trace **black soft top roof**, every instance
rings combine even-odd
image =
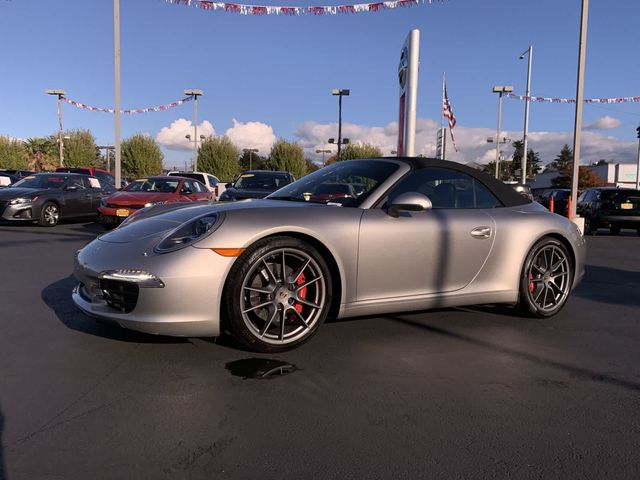
[[[503,183],[492,176],[486,173],[471,167],[459,163],[432,158],[414,157],[385,157],[384,160],[398,160],[410,164],[413,169],[421,168],[434,167],[444,168],[459,171],[473,177],[488,188],[501,202],[504,206],[509,207],[533,203],[528,198],[518,192],[511,186]]]

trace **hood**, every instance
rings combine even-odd
[[[256,199],[263,198],[270,194],[276,190],[250,189],[237,189],[232,187],[225,190],[222,195],[227,194],[237,200],[253,198]]]
[[[119,191],[112,194],[106,199],[108,203],[122,206],[137,205],[143,205],[150,202],[155,202],[166,201],[175,198],[176,194],[172,193],[150,192],[135,192]]]
[[[10,186],[1,190],[0,191],[0,200],[7,201],[15,198],[24,197],[31,197],[53,192],[57,191],[53,189],[42,189],[20,188],[12,187]]]
[[[254,199],[234,202],[212,203],[172,203],[150,207],[135,213],[130,220],[114,230],[98,237],[99,240],[112,243],[125,243],[150,239],[154,237],[161,238],[182,224],[196,217],[210,213],[217,213],[222,216],[227,212],[243,209],[276,208],[340,208],[321,204],[314,204],[305,202]]]

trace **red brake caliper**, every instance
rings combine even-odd
[[[297,281],[296,280],[297,285],[301,285],[305,283],[305,277],[304,273],[301,273]],[[300,298],[305,299],[306,299],[306,295],[307,289],[306,287],[300,290],[298,294]],[[299,303],[296,303],[294,307],[297,312],[300,313],[302,312],[303,305]]]
[[[528,277],[529,279],[529,289],[531,294],[533,294],[535,289],[535,285],[533,281],[533,275],[530,273]]]

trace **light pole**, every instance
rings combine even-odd
[[[340,155],[341,145],[346,145],[350,143],[350,140],[347,138],[340,139],[336,142],[337,141],[333,138],[329,138],[328,141],[329,144],[337,144],[338,148],[338,151],[336,157],[336,161],[340,161]]]
[[[58,112],[59,130],[58,134],[59,152],[59,163],[62,168],[64,159],[64,143],[63,134],[62,111],[62,97],[66,94],[65,90],[59,89],[47,89],[46,92],[49,95],[54,95],[58,97]]]
[[[317,153],[322,153],[322,163],[324,167],[325,165],[325,154],[327,153],[331,153],[331,150],[327,149],[318,149],[314,151]]]
[[[194,97],[194,157],[193,166],[194,164],[193,170],[197,172],[197,164],[198,146],[197,123],[198,121],[197,114],[198,96],[203,96],[203,91],[198,89],[185,89],[183,94]]]
[[[636,190],[640,190],[640,127],[636,128],[636,132],[638,132],[638,164],[636,167]]]
[[[527,79],[525,99],[524,127],[523,140],[523,152],[521,169],[522,167],[522,185],[526,184],[527,178],[527,164],[528,142],[528,131],[529,111],[529,107],[531,91],[531,71],[532,63],[533,47],[529,46],[528,50],[520,55],[520,60],[524,59],[526,54],[528,57],[528,62]]]
[[[110,151],[114,150],[114,146],[105,145],[107,146],[98,146],[98,149],[102,150],[103,149],[105,150],[106,170],[110,172]]]
[[[198,152],[197,151],[197,146],[196,148],[196,156],[192,163],[192,171],[196,171],[195,164],[196,166],[197,160],[197,156]],[[191,134],[187,134],[186,133],[185,138],[191,142],[195,142],[197,145],[198,140],[197,139],[193,139],[191,138]],[[207,137],[204,135],[200,135],[199,139],[201,140],[199,141],[204,141]]]
[[[340,160],[341,147],[342,141],[342,135],[341,131],[342,125],[342,96],[350,96],[350,89],[332,89],[332,96],[339,96],[339,111],[338,134],[338,147],[336,160]]]
[[[252,170],[252,154],[255,153],[259,152],[259,149],[255,148],[246,148],[242,150],[244,151],[242,152],[250,154],[249,155],[249,160],[250,164],[249,166],[249,170]]]
[[[115,181],[118,188],[121,184],[121,94],[120,87],[121,87],[120,78],[120,4],[119,0],[114,0],[114,98],[114,116],[115,120],[114,137],[115,159]]]
[[[492,91],[499,94],[498,99],[498,117],[497,130],[496,143],[495,176],[498,180],[500,171],[499,166],[500,160],[499,156],[500,154],[500,150],[499,146],[500,144],[501,126],[502,104],[502,98],[504,93],[508,93],[513,92],[513,86],[494,86]]]
[[[582,125],[583,92],[587,34],[588,8],[588,0],[582,0],[581,19],[578,65],[576,103],[574,129],[574,140],[573,151],[574,155],[571,200],[571,208],[567,215],[572,219],[576,216],[580,154],[580,141]]]

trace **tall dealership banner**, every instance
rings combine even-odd
[[[640,96],[632,96],[630,97],[595,98],[584,99],[584,103],[589,104],[612,104],[621,103],[640,102]],[[572,98],[563,98],[541,97],[532,96],[528,98],[532,102],[545,103],[556,103],[575,104],[576,100]],[[510,94],[505,94],[508,98],[520,100],[526,100],[527,98],[525,95]]]
[[[420,33],[418,28],[410,31],[401,50],[400,61],[398,69],[398,77],[400,86],[399,97],[399,114],[397,156],[414,156],[415,152],[415,132],[418,78],[419,62],[419,43]]]
[[[213,1],[209,0],[162,0],[167,3],[183,5],[211,11],[221,11],[246,15],[274,15],[299,16],[308,14],[317,15],[325,15],[348,14],[370,12],[375,12],[392,9],[415,6],[437,2],[441,2],[446,0],[395,0],[379,2],[352,4],[324,6],[284,6],[262,5],[243,4]]]

